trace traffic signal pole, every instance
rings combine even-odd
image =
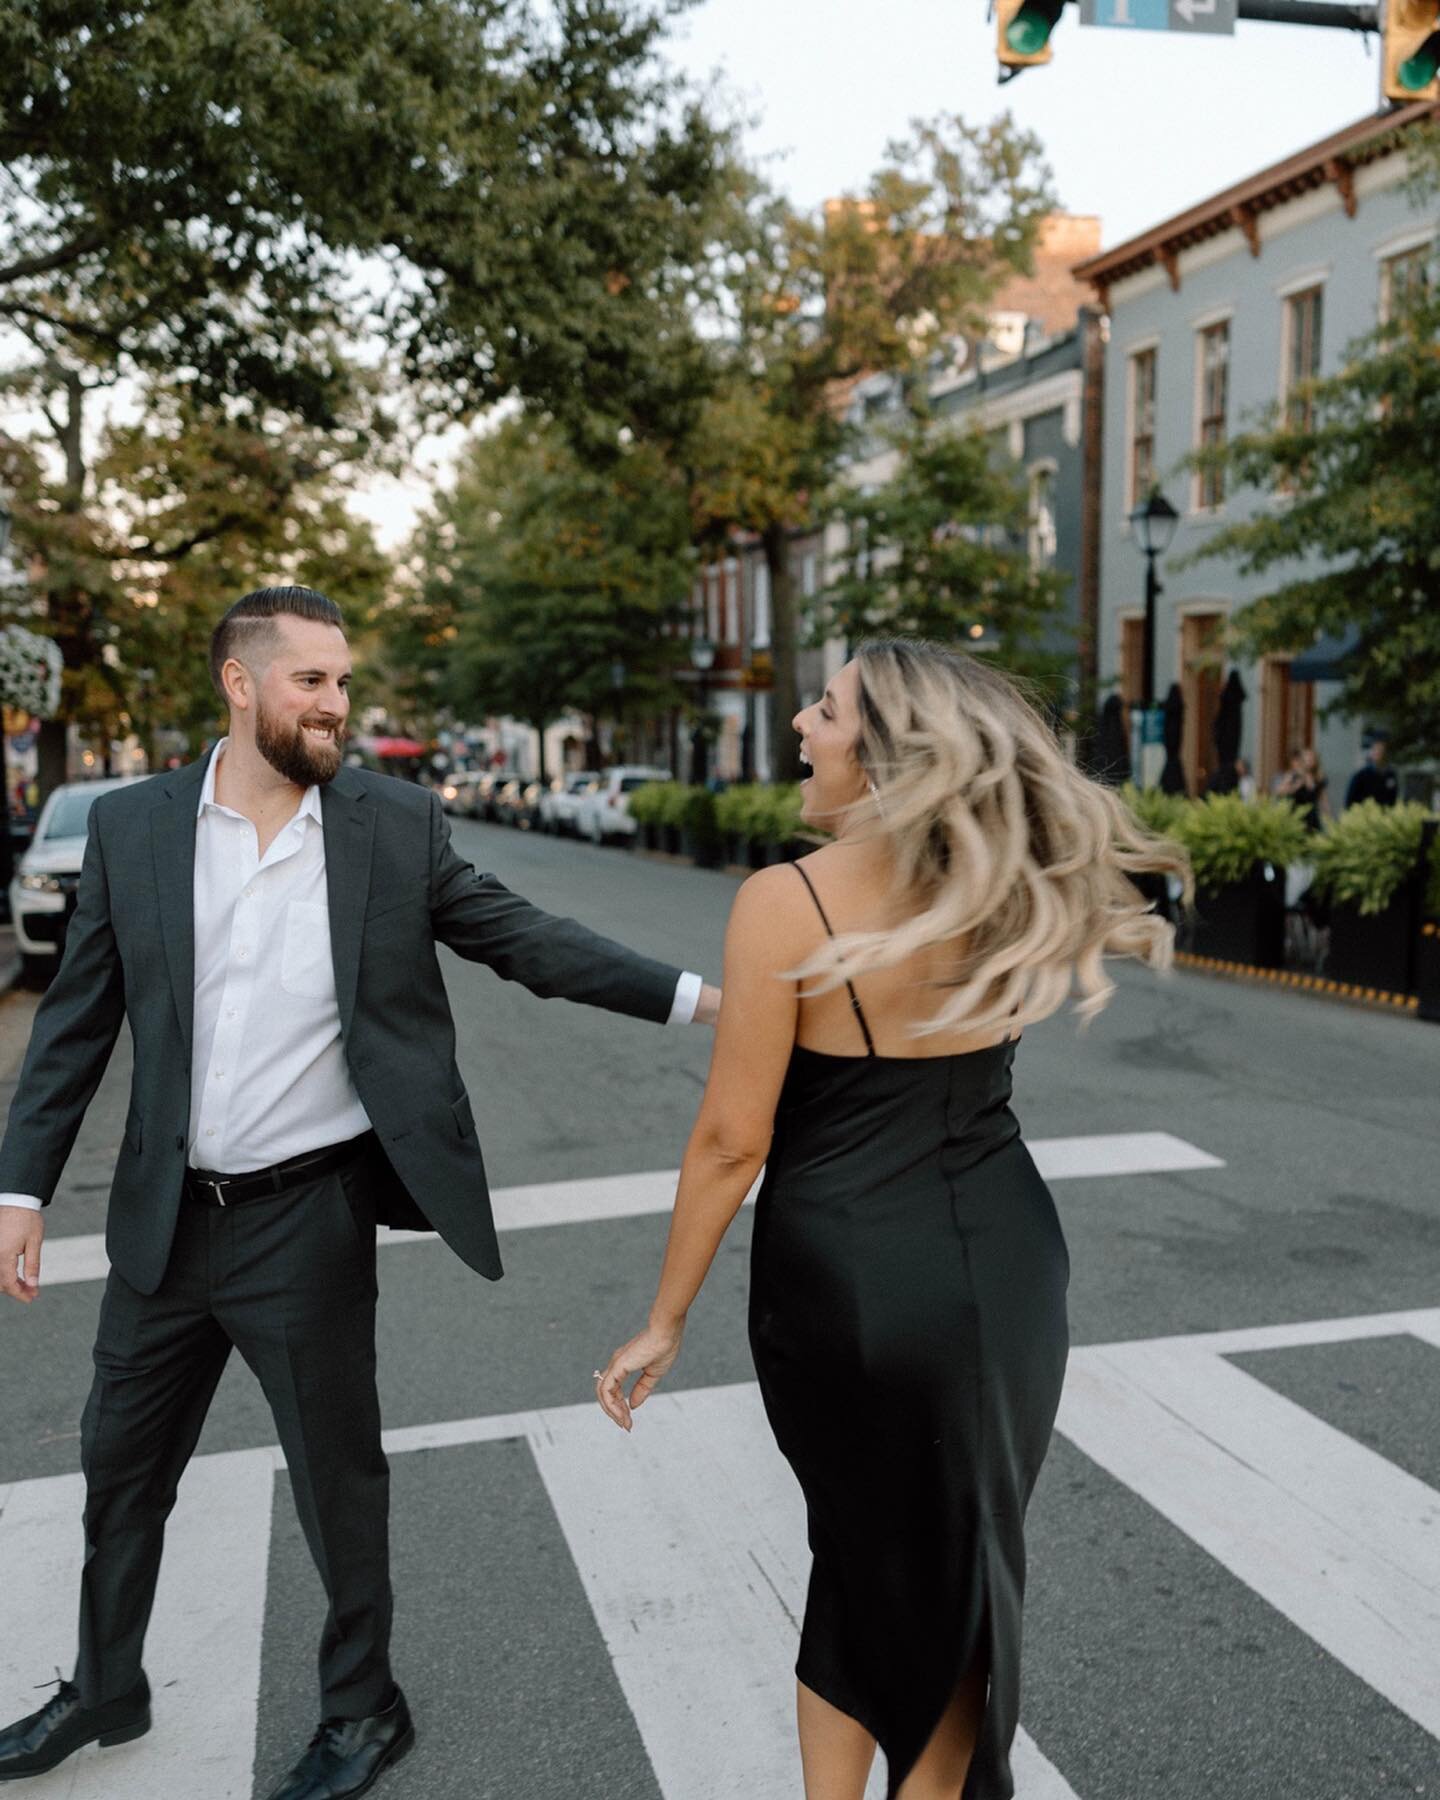
[[[1380,30],[1380,7],[1374,4],[1338,4],[1331,0],[1237,0],[1237,17],[1243,20],[1342,29],[1374,34]]]

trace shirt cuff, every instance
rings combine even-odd
[[[681,974],[678,981],[667,1025],[688,1024],[693,1022],[704,982],[700,975],[687,971]]]
[[[0,1206],[13,1206],[31,1210],[42,1211],[44,1205],[43,1201],[37,1197],[25,1194],[13,1193],[0,1193]]]

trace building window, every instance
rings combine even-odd
[[[771,639],[770,604],[770,577],[768,564],[762,559],[756,559],[752,562],[753,574],[753,599],[752,648],[757,649],[769,648]]]
[[[1230,345],[1230,327],[1227,319],[1199,331],[1197,345],[1199,368],[1199,447],[1204,451],[1218,450],[1225,444],[1228,406],[1228,380]],[[1224,469],[1217,464],[1200,469],[1197,481],[1197,504],[1202,509],[1217,509],[1224,501]]]
[[[1323,289],[1316,287],[1287,297],[1285,302],[1284,395],[1286,420],[1292,430],[1310,431],[1314,418],[1314,397],[1307,387],[1320,374]]]
[[[1056,501],[1056,471],[1052,464],[1039,465],[1031,471],[1029,481],[1029,518],[1028,551],[1031,569],[1046,570],[1054,566],[1057,548]]]
[[[1385,324],[1424,293],[1429,286],[1432,249],[1430,245],[1420,245],[1381,261],[1380,320]]]
[[[1150,492],[1155,484],[1155,434],[1157,351],[1152,348],[1134,354],[1130,359],[1130,418],[1129,491],[1127,512]]]

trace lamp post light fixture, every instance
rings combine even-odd
[[[697,675],[697,702],[698,714],[692,737],[692,782],[697,786],[705,786],[708,780],[708,725],[707,712],[709,675],[715,663],[716,647],[709,638],[702,635],[690,639],[690,658]]]
[[[1143,633],[1141,710],[1145,725],[1138,735],[1132,755],[1132,765],[1138,785],[1148,785],[1141,777],[1141,762],[1144,745],[1157,737],[1151,715],[1155,705],[1155,683],[1157,604],[1163,589],[1158,579],[1157,562],[1169,549],[1179,522],[1179,514],[1156,484],[1128,516],[1146,562],[1145,601]]]

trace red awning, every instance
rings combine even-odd
[[[373,753],[380,758],[410,758],[424,756],[427,748],[423,743],[404,737],[379,737],[373,740]]]

